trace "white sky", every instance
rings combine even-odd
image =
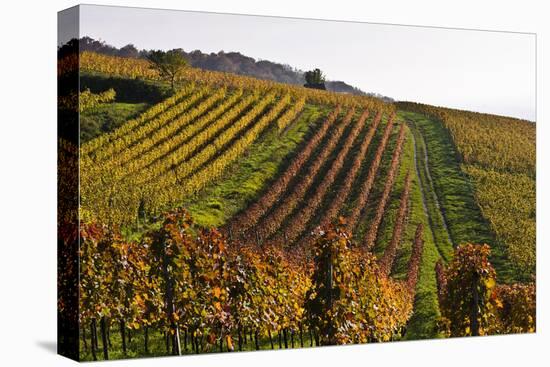
[[[80,35],[102,40],[109,44],[120,47],[132,42],[138,49],[164,49],[181,48],[187,51],[198,49],[204,52],[235,51],[254,58],[289,64],[304,71],[318,66],[332,80],[342,80],[367,92],[377,92],[399,100],[406,100],[476,111],[519,117],[531,120],[535,120],[535,35],[529,34],[462,30],[344,22],[204,13],[164,10],[83,5],[80,14]]]

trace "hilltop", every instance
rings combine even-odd
[[[224,52],[223,50],[216,53],[205,53],[199,50],[187,51],[182,49],[178,49],[193,67],[213,71],[219,71],[254,77],[259,79],[268,80],[289,84],[298,85],[303,85],[305,80],[304,77],[305,72],[287,64],[283,64],[265,60],[257,60],[253,58],[242,54],[238,52]],[[112,56],[116,56],[130,58],[144,58],[149,51],[145,50],[138,50],[132,43],[119,48],[86,36],[80,39],[80,51],[89,51]],[[327,80],[325,84],[328,91],[358,95],[362,95],[376,97],[388,102],[394,102],[392,98],[376,93],[366,92],[343,81],[335,81]]]

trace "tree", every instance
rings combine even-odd
[[[304,76],[305,76],[306,84],[303,85],[308,88],[320,89],[325,90],[326,88],[324,82],[325,84],[325,77],[320,69],[317,68],[310,71],[307,71]]]
[[[139,56],[139,50],[132,44],[128,44],[118,50],[118,54],[117,56],[129,58],[138,58]]]
[[[170,81],[172,90],[174,90],[175,82],[177,77],[188,65],[187,60],[183,57],[181,53],[176,50],[165,51],[157,50],[152,50],[146,57],[151,63],[151,68],[157,70],[162,77]]]

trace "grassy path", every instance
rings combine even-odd
[[[452,242],[439,207],[437,198],[429,174],[427,152],[422,140],[419,142],[418,131],[408,123],[410,129],[408,158],[413,162],[408,163],[414,171],[414,183],[411,203],[412,205],[406,239],[394,270],[396,278],[405,274],[412,249],[413,237],[412,232],[419,222],[424,223],[424,250],[420,266],[420,273],[416,291],[413,316],[409,322],[404,339],[412,340],[438,337],[437,320],[440,316],[437,296],[437,285],[435,275],[435,263],[441,258],[448,259],[452,252]]]
[[[441,212],[442,226],[434,228],[434,234],[442,236],[445,225],[454,246],[467,242],[480,244],[485,243],[490,245],[492,249],[491,261],[497,270],[499,281],[505,283],[522,280],[521,276],[515,273],[505,248],[497,241],[489,223],[484,217],[476,198],[476,188],[470,176],[463,170],[468,166],[460,164],[460,158],[449,133],[441,123],[424,115],[410,112],[400,111],[399,116],[407,120],[419,144],[425,150],[427,169],[431,185],[427,185],[432,191],[437,199],[435,213]],[[432,219],[437,220],[437,216],[432,215]]]
[[[437,297],[437,287],[435,275],[435,264],[441,257],[430,226],[429,217],[423,206],[423,193],[420,178],[415,168],[416,163],[415,146],[411,129],[407,125],[406,130],[406,139],[404,144],[400,167],[383,220],[380,227],[374,252],[378,257],[383,253],[386,245],[390,242],[399,207],[399,198],[403,190],[407,172],[411,173],[413,179],[410,194],[410,206],[407,224],[402,235],[402,240],[398,249],[391,276],[397,279],[405,279],[413,244],[416,227],[421,222],[424,226],[424,249],[419,272],[419,280],[417,284],[414,308],[414,312],[408,324],[405,339],[425,339],[438,337],[436,322],[440,315]],[[373,192],[372,201],[376,203],[384,184],[390,157],[386,157],[380,175],[377,179]],[[372,215],[373,208],[369,205],[363,219],[362,224],[368,223]],[[391,152],[396,139],[392,139],[390,145],[386,148]],[[404,119],[400,118],[401,124]]]
[[[406,120],[411,130],[414,148],[415,170],[420,182],[424,209],[430,225],[431,231],[433,235],[433,240],[437,247],[441,257],[447,262],[452,255],[453,244],[443,212],[433,185],[433,181],[430,173],[428,151],[425,144],[424,138],[415,125],[414,121]]]
[[[414,134],[413,132],[412,137],[414,157],[414,163],[415,173],[421,184],[419,185],[421,194],[423,210],[427,219],[430,224],[430,229],[429,234],[431,235],[431,239],[433,243],[438,244],[434,234],[434,227],[433,220],[429,213],[428,208],[426,197],[426,191],[425,183],[422,183],[422,174],[420,173],[424,168],[419,161],[420,161],[418,151],[419,148]],[[439,255],[444,258],[445,258],[438,246],[436,245],[438,249]]]
[[[420,114],[400,111],[399,115],[414,124],[415,129],[422,138],[429,156],[429,170],[432,178],[433,188],[440,204],[440,210],[443,214],[450,235],[455,245],[467,242],[492,244],[494,240],[488,224],[484,219],[476,202],[474,193],[475,191],[471,181],[462,171],[458,154],[454,147],[450,136],[441,123],[428,118]]]

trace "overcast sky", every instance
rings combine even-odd
[[[283,63],[305,70],[318,67],[332,80],[341,80],[367,91],[380,93],[398,100],[406,100],[535,120],[535,36],[530,34],[459,30],[360,23],[249,16],[100,6],[82,6],[80,16],[80,35],[102,40],[109,44],[119,47],[132,43],[139,49],[163,49],[182,48],[187,51],[198,49],[204,52],[235,51],[251,57]]]

